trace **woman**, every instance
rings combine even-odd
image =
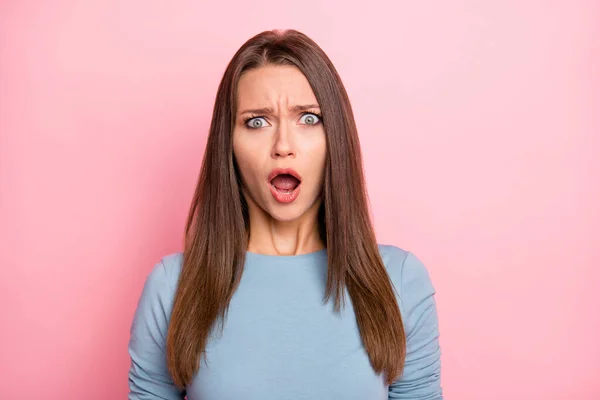
[[[414,255],[395,246],[377,244],[368,209],[357,130],[346,91],[332,63],[316,43],[298,31],[266,31],[248,40],[232,58],[218,89],[206,150],[186,229],[184,252],[165,256],[148,275],[132,324],[130,343],[129,399],[181,399],[186,395],[189,400],[268,399],[442,399],[437,316],[433,288],[426,269]]]

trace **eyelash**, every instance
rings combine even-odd
[[[322,123],[323,119],[321,113],[315,112],[306,112],[302,113],[301,117],[308,114],[314,115],[318,117],[319,121],[315,124],[309,124],[312,125],[317,125],[321,123]],[[253,115],[253,114],[243,119],[243,124],[247,126],[247,122],[255,118],[267,118],[263,115]],[[252,129],[254,128],[249,128]]]

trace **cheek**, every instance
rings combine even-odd
[[[310,164],[311,172],[313,176],[319,182],[319,186],[323,184],[325,168],[327,153],[327,146],[326,139],[324,133],[322,135],[315,137],[310,146],[310,148],[308,151],[311,155],[310,160]]]
[[[236,135],[234,132],[233,143],[233,152],[239,166],[242,167],[242,166],[246,167],[251,164],[252,154],[251,147],[246,139],[244,141],[244,137],[240,135]]]
[[[247,180],[247,173],[246,173],[248,166],[249,162],[248,157],[248,153],[246,147],[238,140],[234,136],[233,147],[233,154],[237,164],[240,173],[241,173],[243,181],[246,182]]]
[[[313,145],[312,154],[316,155],[314,158],[316,162],[315,164],[318,164],[321,170],[322,170],[325,164],[326,157],[327,151],[327,144],[324,132],[322,135],[320,135]]]
[[[252,186],[257,181],[257,177],[259,174],[258,167],[260,164],[260,158],[255,148],[250,144],[241,140],[236,140],[234,137],[233,147],[233,151],[243,182],[247,185]]]

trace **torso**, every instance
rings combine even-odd
[[[206,348],[207,363],[203,361],[191,385],[187,387],[187,400],[261,399],[306,399],[383,400],[389,397],[382,375],[375,375],[361,341],[350,298],[346,292],[346,306],[340,314],[333,312],[333,297],[323,305],[327,268],[326,250],[297,257],[268,256],[249,253],[240,285],[231,301],[222,336],[215,330]]]

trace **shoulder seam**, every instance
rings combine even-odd
[[[160,262],[162,266],[163,271],[165,275],[167,283],[167,285],[170,289],[172,292],[174,289],[174,288],[171,284],[169,275],[167,272],[166,267],[164,263],[164,259],[161,259]]]
[[[404,252],[405,254],[401,264],[400,273],[400,299],[401,305],[403,309],[405,308],[404,299],[404,273],[405,265],[406,261],[411,253],[410,251],[405,250]]]

